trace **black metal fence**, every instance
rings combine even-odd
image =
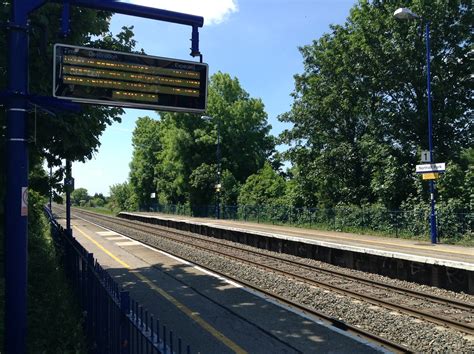
[[[254,205],[232,206],[220,205],[219,217],[223,219],[237,220],[312,228],[318,228],[341,231],[378,233],[392,235],[396,237],[429,236],[429,209],[405,210],[398,210],[394,211],[376,207],[353,207],[339,206],[331,209],[311,208],[298,208],[279,205]],[[474,213],[465,212],[437,211],[437,223],[439,238],[454,239],[466,236],[473,237],[474,221]],[[218,214],[215,205],[198,206],[184,205],[155,205],[151,210],[163,213],[179,215],[216,218]]]
[[[49,209],[45,208],[46,213],[51,223],[51,229],[54,241],[67,275],[75,292],[84,315],[83,327],[87,336],[89,352],[102,354],[113,353],[130,354],[153,353],[183,353],[183,347],[181,338],[175,338],[174,333],[170,330],[138,303],[131,298],[129,292],[122,290],[109,274],[77,240],[57,223]],[[189,344],[185,349],[185,353],[190,353]]]

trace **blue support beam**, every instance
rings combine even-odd
[[[111,0],[99,1],[101,0],[69,0],[69,4],[99,10],[103,10],[138,17],[156,20],[191,26],[203,27],[204,21],[203,17],[149,7]],[[64,3],[64,0],[54,0],[54,2],[60,3]]]
[[[6,173],[5,224],[5,348],[7,353],[22,354],[26,352],[26,342],[27,248],[28,221],[27,214],[28,163],[27,124],[27,114],[28,104],[36,99],[28,95],[28,15],[46,3],[46,0],[12,0],[10,20],[8,26],[8,80],[7,93],[1,96],[6,99],[7,121],[6,146]],[[192,56],[200,55],[198,45],[199,41],[197,28],[203,26],[204,21],[202,17],[185,14],[110,0],[52,0],[57,3],[64,4],[62,29],[65,34],[68,30],[69,5],[84,7],[184,25],[192,26]],[[60,104],[56,101],[52,101],[48,104],[58,107],[66,107],[68,103]],[[37,98],[37,102],[46,103],[47,98]]]
[[[27,7],[23,1],[13,1],[11,7],[11,13],[8,37],[8,91],[15,94],[7,101],[6,172],[7,178],[5,204],[5,345],[6,353],[26,353],[26,337],[27,253],[27,237],[28,227],[27,211],[24,207],[24,198],[27,194],[28,180],[28,163],[27,126],[27,100],[23,97],[28,94],[28,56]]]

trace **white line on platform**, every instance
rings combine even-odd
[[[141,242],[133,239],[125,235],[117,233],[125,238],[135,242],[155,252],[162,254],[178,261],[183,264],[185,264],[227,283],[233,286],[271,303],[288,311],[294,313],[315,323],[354,340],[360,343],[362,343],[385,354],[391,353],[391,352],[373,343],[367,341],[355,335],[351,334],[325,323],[320,320],[309,315],[307,313],[295,308],[285,305],[270,297],[253,289],[248,288],[243,285],[201,267],[191,262],[152,247]],[[77,216],[77,218],[90,223],[98,227],[108,230],[107,228],[95,223]]]
[[[99,231],[95,233],[99,234],[101,236],[106,236],[119,235],[116,232],[112,231]]]
[[[113,237],[107,237],[104,239],[111,241],[125,240],[124,239],[124,237],[122,236],[117,236]]]
[[[116,242],[115,244],[118,246],[130,246],[141,245],[141,243],[136,241],[126,241],[122,242]]]

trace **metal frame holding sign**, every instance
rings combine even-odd
[[[135,108],[195,113],[205,112],[207,99],[208,65],[203,63],[151,56],[61,44],[54,44],[53,90],[53,96],[58,98],[71,100],[76,102]]]

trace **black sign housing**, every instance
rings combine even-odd
[[[104,50],[60,44],[55,44],[54,49],[54,78],[53,97],[68,99],[76,102],[167,111],[198,113],[205,111],[207,98],[208,65],[202,63]]]

